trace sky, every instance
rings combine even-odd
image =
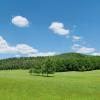
[[[62,53],[73,52],[86,54],[95,55],[100,55],[100,45],[99,47],[100,39],[100,0],[0,0],[0,59],[2,58],[15,57],[19,57],[26,56],[24,57],[39,56],[50,56]]]

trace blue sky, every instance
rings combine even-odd
[[[100,0],[1,0],[0,5],[0,54],[0,58],[10,57],[29,56],[33,56],[42,55],[44,56],[49,55],[53,55],[57,53],[71,52],[86,53],[84,54],[100,55],[100,45],[99,47],[100,39]]]

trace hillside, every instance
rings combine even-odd
[[[58,55],[59,57],[70,58],[79,58],[82,57],[80,58],[84,57],[88,57],[89,55],[82,54],[78,53],[65,53]]]
[[[58,55],[47,57],[26,57],[16,58],[12,58],[0,60],[0,70],[16,69],[29,69],[35,67],[33,66],[38,66],[35,64],[39,63],[38,64],[42,62],[45,63],[43,62],[47,59],[51,59],[56,69],[56,71],[80,71],[91,70],[100,69],[100,57],[98,56],[92,56],[76,53],[66,53]],[[42,67],[42,64],[41,65]]]

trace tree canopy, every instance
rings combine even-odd
[[[57,55],[49,57],[26,57],[16,58],[12,58],[0,60],[0,70],[19,69],[36,69],[37,67],[38,71],[39,71],[38,67],[42,67],[42,71],[43,69],[45,73],[45,70],[49,70],[47,71],[50,72],[50,67],[54,68],[52,67],[54,67],[56,72],[72,71],[88,71],[93,70],[100,69],[100,56],[94,56],[86,55],[75,53],[64,53],[66,54]]]

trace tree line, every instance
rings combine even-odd
[[[7,70],[11,69],[9,70],[18,69],[30,69],[30,73],[32,71],[36,72],[36,71],[40,73],[38,74],[43,74],[47,72],[48,70],[48,73],[54,72],[54,71],[58,72],[71,71],[87,71],[100,69],[100,57],[98,56],[92,56],[86,55],[75,53],[70,53],[66,54],[63,54],[50,57],[30,57],[14,58],[0,60],[0,70]]]

